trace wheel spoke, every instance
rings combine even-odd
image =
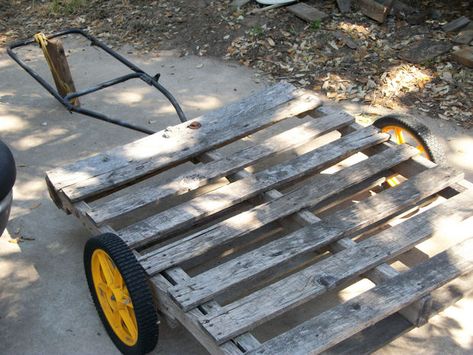
[[[121,317],[119,311],[111,309],[112,325],[113,328],[116,329],[120,329],[121,327]]]
[[[113,270],[111,269],[109,260],[107,260],[106,256],[100,255],[98,255],[98,258],[102,272],[105,278],[106,283],[110,286],[113,285],[113,281],[114,277],[113,274]]]
[[[416,148],[419,152],[424,153],[425,151],[424,147],[423,146],[419,144],[419,145],[416,146]]]
[[[108,287],[104,282],[97,282],[97,287],[103,294],[105,296],[107,295],[107,291]]]
[[[137,336],[137,327],[133,318],[130,314],[127,308],[124,309],[119,311],[119,314],[123,322],[131,337],[132,338],[136,338]]]
[[[113,268],[113,271],[114,285],[118,288],[122,290],[126,287],[125,286],[123,278],[118,269],[117,267]]]
[[[404,144],[405,142],[404,136],[403,134],[403,130],[400,128],[395,128],[395,132],[396,142],[398,144]]]

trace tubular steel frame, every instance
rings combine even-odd
[[[56,89],[43,78],[33,69],[20,59],[14,49],[30,45],[35,43],[35,39],[29,39],[15,42],[7,46],[7,51],[10,57],[15,61],[64,106],[71,112],[76,112],[82,114],[107,122],[137,131],[149,134],[156,133],[153,130],[120,120],[109,117],[102,113],[72,105],[69,100],[79,97],[84,96],[126,81],[137,78],[154,87],[158,90],[167,98],[174,108],[181,122],[187,121],[187,118],[175,97],[164,87],[158,82],[160,74],[153,76],[146,73],[141,69],[97,39],[81,29],[69,29],[64,31],[54,33],[45,37],[49,39],[65,36],[71,34],[81,35],[90,41],[92,46],[98,47],[129,68],[133,73],[127,74],[105,82],[100,83],[92,87],[71,93],[63,97],[59,93]]]

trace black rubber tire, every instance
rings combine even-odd
[[[444,150],[435,136],[427,126],[412,116],[396,114],[384,116],[375,121],[373,125],[380,129],[385,128],[383,127],[394,125],[402,128],[410,133],[420,141],[428,154],[430,160],[437,164],[444,164],[446,160]]]
[[[158,318],[151,291],[144,271],[127,245],[117,236],[110,233],[106,233],[89,239],[85,245],[84,254],[84,264],[86,276],[90,292],[96,308],[107,332],[118,349],[124,354],[145,354],[153,350],[157,344],[159,331]],[[92,253],[97,249],[102,249],[109,255],[121,274],[127,287],[133,304],[138,327],[138,339],[135,345],[129,346],[121,341],[115,333],[109,324],[98,300],[92,277],[91,266]]]
[[[16,179],[16,171],[15,162],[12,154],[10,150],[7,145],[0,140],[0,201],[4,199],[11,191]]]

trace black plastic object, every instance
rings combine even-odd
[[[16,179],[16,168],[14,159],[12,154],[10,150],[7,145],[0,140],[0,201],[2,201],[11,191]]]
[[[11,192],[16,178],[16,171],[15,162],[12,154],[9,148],[0,140],[0,236],[2,235],[6,227],[10,213],[12,198]]]

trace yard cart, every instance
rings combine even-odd
[[[86,245],[84,261],[90,289],[99,313],[114,342],[123,353],[148,352],[155,346],[157,338],[156,309],[171,322],[179,322],[191,332],[210,353],[247,353],[270,354],[336,352],[373,350],[409,328],[425,323],[431,314],[443,306],[438,303],[469,289],[468,281],[456,278],[473,270],[473,191],[460,173],[448,167],[438,166],[420,155],[418,150],[406,144],[398,145],[389,142],[390,135],[371,127],[360,127],[346,112],[320,107],[321,101],[314,93],[296,89],[288,84],[277,84],[239,102],[131,143],[51,171],[46,175],[50,193],[59,207],[78,218],[95,235]],[[461,242],[432,257],[418,250],[425,260],[419,264],[396,269],[392,264],[425,240],[447,236]],[[361,279],[370,279],[375,286],[344,302],[335,295]],[[269,129],[275,133],[256,144],[247,143],[225,155],[225,145]],[[195,159],[202,162],[173,177],[160,178],[167,170]],[[290,129],[276,130],[284,121],[308,112],[312,115]],[[397,173],[399,183],[387,189],[379,186]],[[328,142],[312,149],[310,143],[332,135]],[[458,284],[440,287],[453,280]],[[438,199],[426,206],[436,194]]]
[[[435,157],[429,140],[416,135],[416,126],[382,126],[386,130],[395,130],[391,135],[374,127],[361,127],[344,111],[322,105],[322,100],[313,92],[297,89],[288,83],[279,83],[232,104],[135,141],[49,171],[46,178],[51,197],[58,207],[78,218],[94,236],[87,242],[84,253],[86,275],[94,303],[111,339],[123,353],[146,353],[154,348],[158,339],[158,313],[173,325],[180,322],[211,354],[285,354],[367,352],[378,348],[409,329],[426,323],[429,317],[471,289],[473,262],[473,188],[459,171],[430,161]],[[410,132],[418,147],[392,142],[391,136],[401,143]],[[426,241],[442,244],[442,250],[425,247]]]

